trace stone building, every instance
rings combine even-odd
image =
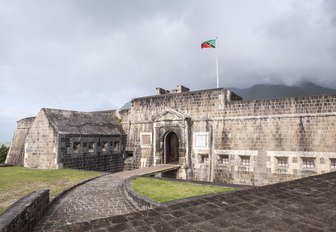
[[[123,170],[124,147],[123,145],[126,138],[125,134],[120,126],[116,124],[114,117],[114,111],[96,112],[90,113],[43,108],[38,114],[31,124],[26,123],[25,131],[21,132],[22,120],[17,123],[17,129],[13,141],[14,147],[22,147],[10,150],[6,162],[7,164],[22,165],[32,168],[71,168],[102,171],[109,171],[114,172]],[[22,121],[27,121],[27,118]]]
[[[165,163],[178,163],[180,167],[176,178],[195,180],[233,183],[239,184],[262,185],[289,180],[336,170],[336,96],[299,97],[264,100],[244,100],[231,91],[223,88],[195,91],[189,91],[187,87],[179,86],[175,89],[170,91],[157,87],[156,95],[132,99],[130,108],[114,111],[108,111],[104,113],[71,113],[81,115],[90,115],[90,120],[94,121],[100,117],[104,118],[105,122],[115,126],[115,118],[119,118],[121,127],[119,136],[122,149],[120,154],[124,154],[124,163],[129,168],[138,168]],[[39,143],[46,144],[47,137],[41,137],[40,143],[32,138],[43,131],[42,123],[39,118],[61,125],[67,124],[68,120],[61,120],[68,111],[49,110],[43,109],[35,119],[25,139],[25,166],[33,167],[33,164],[45,163],[37,166],[45,168],[56,167],[88,168],[79,164],[87,154],[86,150],[91,138],[85,140],[85,123],[79,124],[74,128],[64,130],[68,136],[62,135],[63,129],[59,125],[55,131],[61,136],[51,136],[47,146]],[[75,151],[76,143],[80,143],[84,153],[82,159],[75,159],[76,155]],[[90,134],[99,134],[104,127],[96,127]],[[58,112],[59,117],[48,116],[47,111]],[[54,151],[48,147],[56,143]],[[40,155],[33,148],[44,154]]]

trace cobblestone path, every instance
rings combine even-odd
[[[109,217],[139,211],[140,209],[130,199],[126,197],[122,184],[125,179],[134,176],[147,174],[159,171],[159,170],[176,167],[176,165],[161,165],[159,166],[112,174],[95,179],[75,188],[54,204],[48,211],[46,215],[38,224],[35,229],[35,231],[49,231],[56,227],[64,225],[70,225],[74,223],[90,221],[96,219]]]

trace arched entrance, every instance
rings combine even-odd
[[[177,134],[174,132],[168,132],[164,137],[164,163],[174,163],[179,161],[179,140]]]

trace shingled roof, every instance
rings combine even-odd
[[[48,120],[55,130],[60,133],[71,134],[92,134],[109,135],[113,134],[119,135],[124,134],[122,128],[114,122],[112,111],[108,114],[106,111],[98,112],[84,112],[64,110],[44,108],[42,110],[45,114]]]

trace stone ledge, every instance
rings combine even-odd
[[[153,208],[162,206],[163,204],[160,203],[152,200],[148,198],[139,195],[134,191],[133,191],[130,185],[131,181],[135,178],[139,177],[141,176],[135,176],[127,179],[123,182],[123,185],[126,195],[136,203],[139,208],[143,210],[147,209],[151,209]]]
[[[42,219],[45,213],[52,205],[69,192],[75,188],[88,182],[106,175],[109,175],[109,173],[102,175],[85,180],[70,187],[64,190],[56,196],[49,202],[49,190],[41,190],[35,191],[29,194],[17,201],[11,206],[2,214],[0,216],[0,232],[4,232],[33,231],[34,226]]]
[[[166,180],[183,183],[191,183],[195,184],[215,186],[226,187],[234,187],[238,189],[237,191],[240,191],[244,189],[249,189],[253,188],[251,186],[243,185],[226,184],[220,183],[209,182],[199,181],[195,181],[183,180],[167,178],[160,178],[144,176],[135,176],[125,180],[123,183],[126,195],[130,198],[137,204],[139,208],[143,210],[148,209],[150,209],[163,206],[170,206],[175,204],[180,203],[186,202],[192,200],[196,200],[218,195],[220,193],[213,193],[196,196],[181,199],[169,201],[169,202],[160,203],[151,199],[141,196],[134,191],[132,189],[130,186],[130,182],[135,178],[139,177],[143,178],[158,179]],[[227,194],[231,193],[230,191],[229,193],[225,193]]]
[[[33,228],[42,217],[48,208],[49,198],[49,190],[39,190],[33,192],[29,194],[17,201],[11,206],[2,214],[0,216],[0,232],[5,232],[32,231]]]

